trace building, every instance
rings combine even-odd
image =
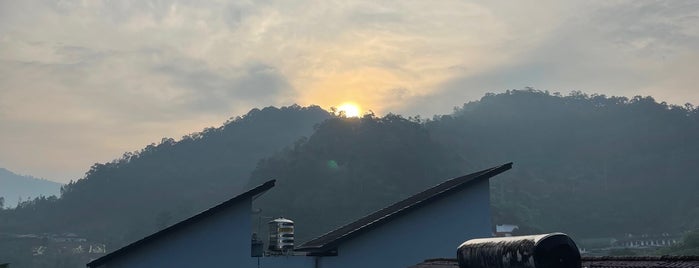
[[[234,267],[254,267],[257,263],[251,256],[251,207],[253,199],[273,187],[276,181],[272,180],[267,182],[218,205],[196,215],[162,230],[88,263],[87,267]]]
[[[378,267],[407,267],[434,256],[452,256],[460,243],[471,238],[490,236],[492,231],[489,198],[489,179],[512,168],[512,162],[467,175],[448,180],[300,245],[294,254],[257,257],[251,257],[251,205],[253,199],[274,186],[274,181],[270,181],[210,209],[93,261],[87,264],[88,267],[270,267],[300,268],[323,267],[331,268],[373,266]]]
[[[512,236],[512,235],[514,231],[519,229],[518,225],[508,224],[504,224],[500,225],[496,225],[495,227],[495,231],[493,235],[493,236],[498,237],[507,237]]]
[[[643,234],[639,235],[627,234],[623,237],[614,240],[612,244],[612,248],[639,248],[662,247],[666,247],[674,245],[678,243],[682,238],[682,234],[676,234],[663,233],[659,234]]]
[[[453,254],[460,243],[471,238],[491,236],[491,219],[489,197],[489,178],[511,169],[512,163],[507,164],[449,180],[380,210],[301,245],[298,250],[307,252],[311,255],[323,257],[319,259],[320,267],[358,267],[358,260],[376,267],[405,267],[434,256],[449,256]]]

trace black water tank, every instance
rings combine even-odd
[[[469,240],[460,245],[457,250],[457,257],[460,268],[581,268],[581,259],[579,251],[573,240],[565,234],[561,233],[552,233],[539,235],[510,237],[475,239]]]

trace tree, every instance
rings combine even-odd
[[[681,255],[692,256],[699,255],[699,229],[697,229],[686,233],[683,237],[682,242],[678,244],[666,249],[662,251],[662,254],[671,255]]]

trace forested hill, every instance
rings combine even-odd
[[[323,122],[309,139],[299,141],[291,148],[261,161],[253,175],[251,186],[268,178],[278,179],[277,187],[257,200],[263,212],[263,217],[284,216],[297,220],[299,241],[310,238],[449,178],[511,161],[515,163],[514,169],[493,179],[491,194],[495,223],[513,223],[525,226],[524,231],[565,231],[577,236],[590,237],[628,233],[653,233],[682,231],[699,227],[699,172],[695,165],[699,159],[699,112],[690,105],[681,107],[658,103],[650,97],[621,98],[576,93],[566,96],[533,90],[515,90],[500,94],[488,94],[480,100],[463,105],[452,114],[425,120],[389,115],[380,118],[369,115],[359,118],[336,118]]]
[[[72,232],[107,245],[110,250],[135,240],[239,193],[244,186],[251,186],[271,178],[277,179],[277,186],[257,200],[256,206],[262,208],[261,217],[286,216],[297,221],[299,241],[307,239],[450,178],[512,161],[513,169],[493,179],[491,194],[494,222],[520,224],[530,231],[562,231],[584,237],[612,234],[674,232],[699,227],[699,171],[695,166],[699,159],[699,111],[690,105],[679,107],[657,102],[650,97],[620,98],[576,93],[566,96],[533,90],[518,90],[486,95],[481,100],[465,104],[452,114],[425,120],[391,114],[381,117],[369,114],[359,118],[336,117],[316,106],[256,109],[217,128],[211,128],[178,140],[166,139],[109,163],[95,164],[82,179],[64,186],[60,198],[41,198],[23,203],[16,209],[0,210],[0,231],[14,233]]]
[[[60,183],[55,182],[30,176],[20,175],[14,173],[4,168],[0,168],[0,207],[13,207],[23,200],[30,200],[34,197],[44,196],[59,195],[61,186]]]
[[[58,232],[74,232],[98,241],[106,241],[111,247],[130,242],[163,227],[190,216],[201,210],[241,192],[248,181],[249,175],[260,158],[269,155],[300,138],[311,134],[315,125],[332,115],[317,106],[303,107],[294,105],[289,107],[254,109],[244,116],[232,119],[219,128],[211,128],[184,137],[178,141],[166,137],[158,144],[152,144],[137,152],[125,154],[120,158],[109,163],[94,164],[83,178],[63,186],[61,198],[44,198],[25,203],[15,210],[4,211],[6,220],[0,222],[0,229],[6,232],[27,233]]]
[[[546,231],[559,230],[586,236],[631,233],[651,233],[684,231],[699,227],[699,170],[696,165],[699,161],[699,112],[693,105],[675,106],[659,103],[650,97],[609,97],[602,95],[587,95],[577,92],[567,96],[531,90],[486,95],[479,101],[465,104],[452,115],[441,117],[425,124],[434,138],[456,150],[472,164],[482,167],[505,161],[515,161],[516,168],[494,181],[493,200],[497,210],[496,218],[502,222],[521,221]]]
[[[295,235],[298,240],[303,241],[336,227],[350,222],[375,210],[436,184],[441,180],[461,174],[466,168],[465,162],[453,151],[437,143],[424,126],[396,115],[388,115],[381,118],[367,115],[361,118],[332,118],[319,125],[311,138],[298,141],[295,145],[280,153],[261,161],[253,175],[250,186],[258,184],[270,178],[277,179],[276,186],[256,200],[255,206],[262,209],[263,226],[265,218],[283,216],[294,219],[296,228]]]

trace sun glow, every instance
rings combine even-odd
[[[337,115],[343,114],[348,117],[359,117],[361,112],[359,106],[353,103],[344,103],[337,107],[336,112]]]

